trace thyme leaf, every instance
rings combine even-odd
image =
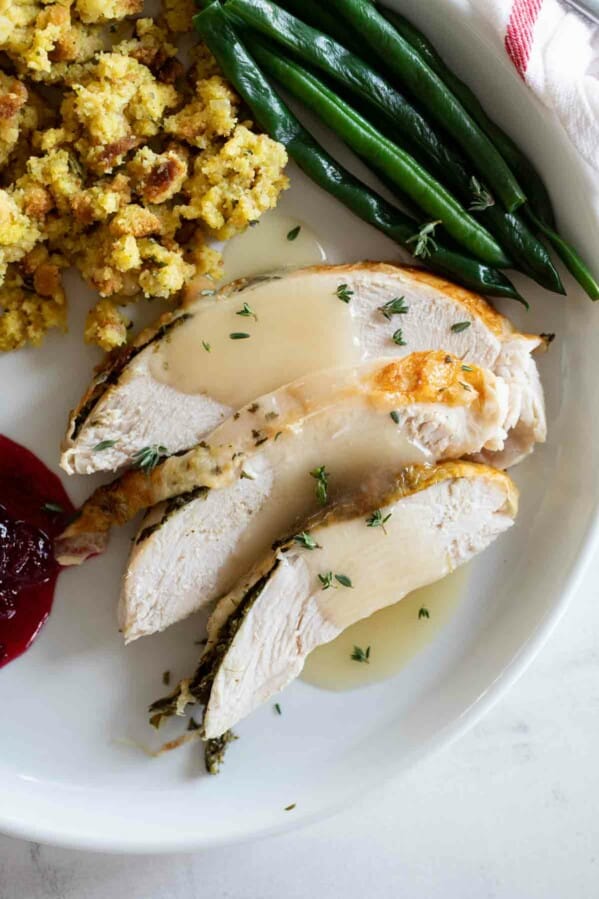
[[[396,297],[388,301],[378,308],[378,310],[387,320],[391,319],[393,315],[402,314],[406,314],[409,310],[409,306],[406,304],[404,296],[400,297]]]
[[[306,549],[311,550],[321,548],[319,545],[310,534],[304,531],[305,532],[301,532],[294,537],[294,542]]]
[[[451,327],[451,331],[455,333],[460,333],[466,330],[471,326],[472,322],[470,321],[462,321],[454,323]]]
[[[211,344],[204,340],[202,340],[202,345],[205,351],[207,352],[211,352]]]
[[[330,588],[336,588],[336,586],[333,582],[334,579],[342,586],[349,588],[353,588],[353,583],[349,577],[340,573],[333,574],[332,571],[317,574],[323,591]]]
[[[337,297],[344,303],[348,304],[354,294],[353,290],[349,288],[347,284],[343,283],[343,284],[338,285],[335,292]]]
[[[399,424],[400,418],[398,410],[394,410],[390,412],[390,416],[393,421],[395,424]]]
[[[156,444],[142,448],[132,456],[132,466],[149,474],[157,465],[160,459],[169,454],[165,446]]]
[[[429,619],[430,618],[430,614],[428,609],[424,607],[419,608],[418,617],[419,620],[423,618]]]
[[[252,317],[256,321],[258,321],[257,315],[250,307],[247,302],[244,302],[242,309],[237,311],[236,315],[244,317]]]
[[[327,503],[328,495],[328,482],[329,474],[324,465],[316,468],[310,471],[310,476],[316,479],[316,497],[320,505],[324,505]]]
[[[251,335],[249,333],[241,332],[233,332],[229,334],[230,339],[234,340],[238,340],[250,338]]]
[[[365,649],[358,646],[354,645],[352,652],[350,656],[351,660],[363,663],[369,664],[371,647],[369,646]]]
[[[385,523],[391,518],[392,512],[384,516],[381,510],[377,509],[366,519],[366,523],[368,527],[381,527],[384,533],[386,534]]]
[[[115,440],[106,439],[100,442],[93,447],[93,451],[103,451],[116,445],[117,441]]]
[[[350,578],[346,575],[337,573],[335,576],[335,580],[342,586],[348,588],[352,588],[353,584]]]
[[[430,256],[433,251],[437,250],[438,246],[434,238],[435,230],[438,225],[442,224],[441,220],[436,220],[425,224],[420,228],[418,232],[411,237],[405,242],[408,244],[416,243],[413,253],[414,256],[424,258]]]
[[[287,234],[287,240],[292,241],[296,240],[301,230],[301,226],[297,224],[297,226],[290,230]]]
[[[392,339],[395,344],[399,346],[406,346],[407,344],[403,337],[403,332],[401,328],[395,331],[392,336]]]
[[[334,572],[330,571],[325,573],[319,573],[318,578],[322,587],[322,591],[328,589],[334,586],[333,583],[333,573]]]
[[[468,207],[468,210],[474,212],[481,212],[494,205],[495,205],[495,200],[491,194],[478,180],[475,176],[472,176],[470,180],[470,185],[473,197],[472,201]]]

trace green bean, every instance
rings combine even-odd
[[[509,264],[504,252],[491,235],[474,218],[464,211],[459,202],[411,157],[386,138],[352,108],[315,77],[290,60],[281,59],[253,34],[245,36],[248,47],[260,65],[289,91],[315,112],[360,156],[367,159],[374,168],[381,171],[404,191],[430,218],[441,221],[444,228],[456,241],[482,261],[501,268]]]
[[[423,60],[441,79],[473,119],[492,141],[520,182],[526,185],[527,198],[537,217],[547,224],[551,228],[555,227],[553,210],[548,192],[541,177],[531,162],[515,143],[488,115],[473,91],[450,70],[430,41],[410,22],[403,15],[382,7],[381,13],[396,29],[401,36],[410,44]]]
[[[216,1],[195,17],[196,27],[221,67],[225,75],[247,104],[256,120],[271,137],[285,145],[289,154],[305,173],[321,187],[335,197],[355,214],[402,246],[412,249],[412,245],[407,243],[417,231],[419,225],[360,181],[332,158],[313,138],[292,113],[267,81],[226,17],[221,6]],[[502,272],[443,246],[437,239],[427,260],[429,266],[469,288],[491,295],[508,297],[526,303]]]
[[[529,208],[528,215],[538,229],[543,233],[576,281],[581,285],[589,297],[594,301],[599,300],[599,283],[577,251],[557,233],[543,222]]]
[[[461,158],[448,148],[418,111],[387,81],[360,58],[331,38],[294,17],[269,0],[228,0],[224,5],[226,15],[245,28],[250,27],[275,40],[293,53],[301,62],[315,66],[350,90],[359,99],[358,111],[382,132],[416,159],[468,205],[473,199],[472,179]],[[516,267],[548,289],[563,293],[563,286],[545,247],[516,215],[508,213],[495,205],[476,216],[505,249]]]
[[[364,48],[362,43],[356,39],[351,29],[345,26],[342,21],[327,10],[323,3],[316,0],[280,0],[278,5],[309,25],[334,38],[345,47],[359,55]]]
[[[513,211],[525,202],[526,196],[504,160],[488,138],[435,72],[427,65],[413,48],[368,0],[330,0],[331,5],[360,38],[378,54],[381,65],[394,75],[422,105],[429,115],[445,128],[469,158],[475,169],[508,211]]]

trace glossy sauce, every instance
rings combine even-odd
[[[326,262],[327,256],[325,248],[313,232],[303,222],[275,211],[262,217],[255,226],[249,227],[246,231],[227,242],[223,253],[224,271],[224,284],[242,277],[249,277],[286,268],[297,268]],[[289,240],[288,235],[292,236],[299,226],[297,236]]]
[[[286,282],[284,296],[274,296],[279,289],[276,283],[240,292],[228,301],[207,298],[205,307],[196,312],[192,320],[174,331],[168,341],[162,341],[149,366],[154,378],[184,393],[206,393],[218,402],[236,408],[310,371],[331,365],[348,366],[360,360],[359,340],[354,336],[351,305],[341,302],[334,293],[324,299],[321,291],[307,292],[304,282]],[[246,303],[254,315],[238,315]],[[232,339],[230,334],[248,334],[248,338]],[[314,340],[314,333],[323,333],[323,340]]]
[[[349,690],[387,679],[397,673],[418,653],[431,643],[441,630],[452,618],[465,594],[469,567],[463,566],[436,583],[414,591],[394,605],[380,610],[370,617],[351,626],[333,641],[316,649],[309,655],[301,676],[304,681],[324,689],[335,691]],[[368,663],[354,661],[351,657],[354,645],[365,649],[370,646],[370,655]],[[431,617],[419,616],[420,609],[426,609]]]
[[[0,668],[15,659],[29,647],[38,634],[51,610],[56,580],[60,569],[54,558],[52,546],[53,539],[62,529],[74,509],[58,478],[36,457],[25,448],[0,435]]]
[[[322,287],[315,280],[311,291],[303,281],[286,280],[283,294],[274,274],[271,280],[260,281],[227,298],[206,296],[192,318],[158,345],[150,363],[151,374],[157,380],[183,393],[192,394],[205,393],[222,404],[235,408],[308,372],[325,367],[351,365],[362,358],[351,305],[340,300],[331,284],[330,295],[323,295]],[[296,240],[288,242],[286,234],[298,221],[274,215],[231,241],[225,253],[226,280],[289,267],[295,268],[323,261],[326,257],[318,242],[303,224]],[[246,334],[243,338],[233,339],[230,334]],[[252,314],[242,314],[245,303]],[[314,339],[315,334],[322,334],[322,339]]]
[[[301,426],[291,432],[285,432],[279,440],[269,440],[263,452],[243,465],[247,474],[260,479],[266,488],[267,499],[256,512],[236,543],[233,554],[224,568],[225,580],[219,584],[219,592],[226,592],[270,546],[275,540],[296,530],[307,517],[320,509],[316,494],[317,481],[310,472],[323,465],[328,475],[328,499],[333,502],[341,500],[351,492],[362,491],[370,496],[384,495],[400,469],[405,465],[431,463],[431,455],[407,437],[400,427],[394,424],[386,410],[377,409],[362,401],[351,400],[307,417]]]

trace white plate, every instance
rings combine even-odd
[[[130,533],[114,540],[109,553],[60,579],[54,611],[37,644],[26,655],[0,672],[0,830],[20,837],[98,850],[158,852],[198,848],[276,832],[321,816],[461,734],[520,674],[555,624],[576,584],[594,541],[599,490],[599,395],[595,375],[597,309],[568,280],[569,298],[549,296],[525,283],[533,307],[528,316],[513,304],[502,304],[523,328],[558,332],[551,353],[540,362],[548,399],[550,441],[514,473],[523,493],[518,525],[475,564],[466,598],[448,627],[398,675],[384,683],[349,693],[328,693],[298,682],[286,691],[282,718],[266,706],[238,729],[243,739],[230,753],[222,777],[205,777],[197,745],[153,760],[121,739],[152,742],[144,707],[161,692],[160,672],[171,668],[174,676],[189,672],[197,650],[192,644],[201,627],[193,618],[164,634],[124,648],[115,628],[114,606]],[[468,77],[497,118],[535,159],[551,187],[562,230],[592,259],[599,240],[599,196],[591,177],[547,112],[539,107],[507,63],[494,57],[473,20],[439,0],[403,0],[400,6],[431,33],[451,65]],[[0,431],[34,449],[54,469],[66,415],[88,378],[94,354],[83,348],[80,337],[88,297],[71,290],[71,335],[50,338],[42,349],[1,358]],[[333,233],[333,261],[397,257],[395,248],[293,172],[293,187],[284,200],[285,209],[313,226],[317,234]],[[67,483],[74,500],[81,500],[91,483],[80,477]]]

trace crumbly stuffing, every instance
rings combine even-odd
[[[86,342],[98,345],[104,350],[108,352],[126,342],[129,321],[122,313],[114,302],[109,299],[102,299],[88,312],[85,325],[84,338]]]
[[[165,120],[165,129],[176,138],[202,150],[214,148],[216,141],[228,137],[234,129],[238,119],[239,99],[224,79],[219,76],[213,76],[204,80],[196,82],[195,97],[178,112]]]
[[[61,270],[66,264],[65,260],[57,254],[49,254],[45,247],[40,246],[23,258],[19,264],[13,264],[8,267],[0,295],[0,351],[19,349],[29,344],[35,346],[40,344],[46,332],[53,327],[66,331],[66,300],[61,281]]]
[[[125,19],[141,12],[142,0],[0,0],[0,50],[11,66],[4,71],[0,55],[0,351],[38,343],[49,328],[66,328],[66,302],[61,280],[62,269],[73,264],[101,297],[87,315],[84,339],[108,351],[127,342],[131,326],[119,307],[140,298],[180,301],[186,286],[203,276],[215,281],[222,275],[222,258],[210,240],[230,238],[276,204],[280,192],[287,187],[285,149],[244,120],[241,101],[220,73],[206,46],[196,45],[187,74],[177,57],[177,32],[188,32],[194,4],[165,0],[162,18]],[[46,97],[40,98],[35,82],[54,85]]]
[[[197,157],[194,164],[194,173],[186,188],[189,198],[189,204],[182,209],[182,216],[188,219],[201,219],[218,239],[225,240],[242,230],[251,222],[258,220],[263,212],[275,206],[280,192],[288,186],[288,178],[282,173],[288,157],[283,146],[272,141],[267,135],[255,133],[244,125],[237,125],[229,138],[217,152]]]
[[[189,154],[183,146],[172,145],[164,153],[157,153],[147,146],[139,150],[128,165],[127,169],[135,193],[147,204],[159,204],[171,199],[180,192],[188,176],[188,162]]]
[[[56,83],[67,77],[71,65],[85,62],[91,59],[95,53],[103,49],[106,42],[106,28],[95,19],[84,23],[78,8],[79,4],[74,7],[71,0],[62,0],[56,3],[46,3],[41,0],[5,0],[0,9],[0,48],[7,56],[19,74],[36,81]],[[129,0],[121,4],[113,2],[109,6],[118,10],[118,18],[128,14]],[[95,6],[105,5],[98,2]]]

